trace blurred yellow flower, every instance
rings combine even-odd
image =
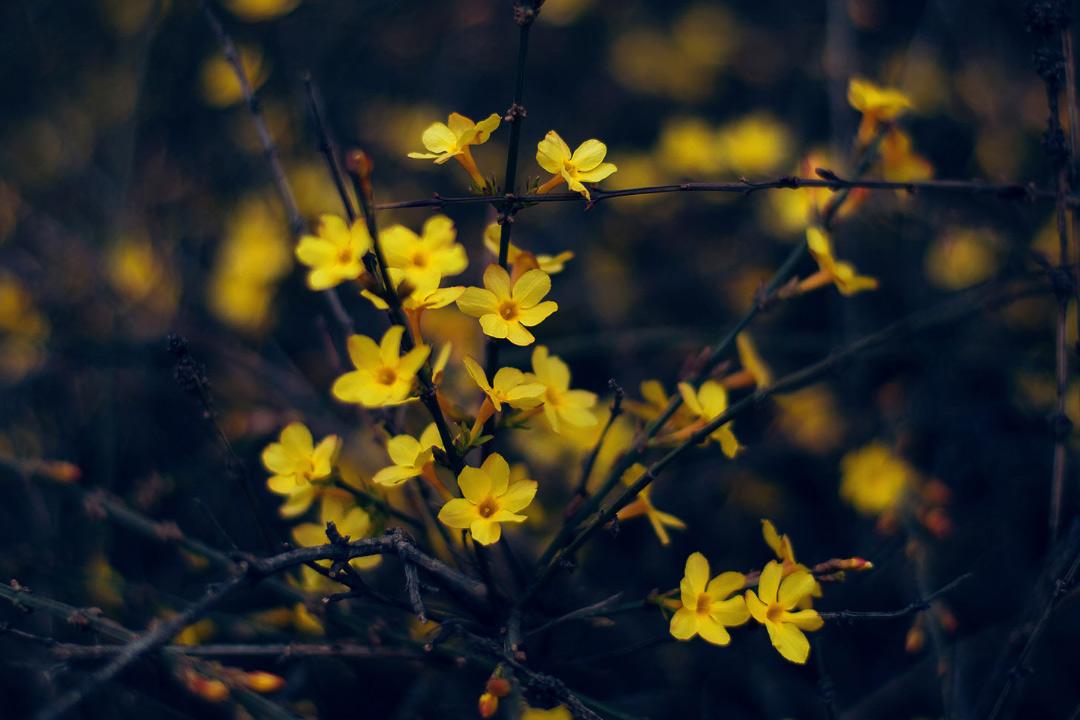
[[[750,618],[745,599],[740,595],[732,595],[739,592],[745,585],[745,575],[737,572],[725,572],[710,580],[709,563],[703,554],[695,552],[688,557],[685,564],[684,576],[680,583],[680,608],[675,612],[670,621],[669,631],[676,639],[686,641],[699,634],[706,641],[716,645],[725,646],[730,643],[730,634],[726,628],[744,625]]]
[[[372,479],[374,483],[386,486],[397,486],[409,479],[421,475],[427,466],[434,461],[434,448],[444,449],[436,424],[430,422],[418,439],[408,434],[397,435],[389,440],[386,447],[387,453],[394,464],[376,472]]]
[[[313,547],[328,544],[329,540],[326,533],[328,523],[333,522],[338,532],[344,537],[356,540],[370,536],[373,528],[370,516],[364,509],[355,504],[353,496],[348,492],[339,488],[331,488],[322,494],[318,523],[305,523],[295,526],[291,533],[293,539],[300,547]],[[359,570],[371,569],[380,563],[382,556],[375,554],[370,556],[354,558],[348,562],[353,567]],[[331,560],[316,561],[324,567],[330,567]]]
[[[821,454],[838,447],[842,440],[844,422],[837,408],[835,399],[830,391],[823,385],[813,385],[790,394],[780,395],[775,398],[780,411],[777,423],[780,431],[789,437],[792,442],[809,451]]]
[[[715,135],[715,154],[719,156],[720,162],[732,171],[741,175],[758,175],[773,172],[787,163],[792,147],[792,141],[788,129],[777,119],[767,114],[755,113],[725,125]]]
[[[903,92],[896,88],[878,86],[870,80],[859,77],[853,77],[849,80],[847,99],[852,108],[863,114],[858,132],[858,141],[864,145],[871,141],[882,123],[893,121],[906,111],[912,109],[912,102]]]
[[[836,260],[831,237],[822,229],[813,225],[807,229],[806,237],[809,251],[819,265],[819,272],[802,280],[799,286],[800,292],[806,292],[832,283],[846,297],[864,291],[876,289],[879,285],[876,278],[858,275],[853,265],[845,261]]]
[[[599,423],[591,409],[596,403],[597,397],[593,392],[570,389],[571,376],[567,364],[556,356],[550,355],[547,346],[539,345],[534,349],[531,359],[533,373],[527,379],[539,383],[545,387],[543,412],[551,427],[556,433],[560,433],[565,425],[574,428],[589,428]]]
[[[204,101],[210,106],[222,108],[241,102],[244,98],[241,86],[232,64],[220,53],[209,57],[203,64],[200,75],[201,93]],[[249,84],[253,90],[258,89],[267,79],[270,73],[269,64],[265,62],[261,50],[252,46],[240,46],[238,50],[241,64]]]
[[[998,269],[997,251],[998,239],[993,231],[970,228],[954,228],[947,231],[933,241],[928,248],[924,261],[925,274],[933,285],[948,290],[959,290],[970,287],[989,279]]]
[[[885,444],[879,441],[874,441],[858,449],[853,450],[844,455],[840,463],[841,475],[840,496],[862,514],[877,515],[892,508],[900,502],[906,489],[913,483],[916,477],[914,469]]]
[[[757,592],[747,589],[745,596],[747,608],[754,619],[766,627],[772,644],[785,659],[798,664],[804,664],[809,656],[810,645],[803,631],[817,631],[825,624],[817,611],[810,609],[792,610],[813,593],[816,582],[813,576],[808,572],[800,570],[782,578],[782,567],[777,561],[770,561],[760,575]]]
[[[604,161],[608,150],[605,144],[595,139],[585,140],[571,155],[570,146],[552,129],[538,144],[536,158],[539,165],[546,171],[552,174],[552,178],[538,188],[537,193],[545,194],[566,181],[570,189],[581,194],[587,199],[591,199],[590,193],[583,183],[587,182],[591,183],[600,182],[617,171],[616,165]]]
[[[741,364],[741,370],[726,375],[720,381],[723,386],[729,390],[750,387],[761,388],[770,385],[772,381],[772,375],[771,371],[762,358],[748,332],[742,331],[736,338],[737,353]]]
[[[515,265],[526,256],[531,255],[535,258],[536,267],[549,275],[553,275],[562,272],[566,263],[574,257],[574,253],[570,251],[565,251],[553,256],[544,254],[532,254],[511,243],[509,243],[507,261],[511,266]],[[496,259],[499,253],[501,228],[498,223],[491,223],[484,229],[484,244]]]
[[[7,382],[16,382],[32,371],[44,359],[45,342],[49,333],[48,321],[35,305],[32,297],[23,284],[13,276],[0,271],[0,380]]]
[[[542,709],[530,707],[525,707],[521,715],[521,720],[573,720],[570,710],[562,705],[549,709]]]
[[[500,124],[501,119],[498,114],[493,113],[478,123],[458,113],[451,113],[446,124],[439,122],[432,123],[423,132],[421,139],[428,153],[410,152],[407,157],[418,159],[433,159],[436,164],[442,164],[454,157],[464,167],[478,188],[486,186],[486,181],[476,164],[471,152],[470,146],[484,144]]]
[[[300,0],[222,0],[225,7],[234,15],[240,19],[249,22],[258,22],[278,18],[291,12],[300,4]]]
[[[934,168],[926,158],[914,152],[911,138],[909,134],[897,128],[893,128],[882,139],[879,149],[879,154],[881,159],[882,175],[884,179],[893,182],[915,182],[929,179],[933,177]]]
[[[364,222],[358,219],[350,226],[341,218],[335,215],[325,214],[320,217],[315,236],[304,234],[295,249],[296,258],[311,269],[307,277],[308,286],[313,290],[325,290],[336,286],[344,281],[357,279],[366,271],[361,258],[372,249],[371,238]]]
[[[497,543],[501,536],[501,523],[506,522],[520,523],[526,520],[526,515],[516,514],[530,505],[537,491],[537,482],[530,480],[519,480],[510,484],[510,466],[500,454],[492,453],[479,468],[465,467],[458,476],[458,483],[464,497],[449,500],[439,511],[438,519],[451,528],[469,530],[474,541],[482,545]]]
[[[651,494],[652,486],[650,485],[642,489],[633,501],[618,511],[616,516],[620,522],[645,515],[662,546],[670,545],[670,538],[666,528],[686,529],[686,523],[674,515],[658,510],[651,501]],[[633,485],[644,473],[646,469],[643,465],[636,463],[623,474],[621,481],[627,486]]]
[[[405,329],[397,325],[388,329],[378,345],[370,336],[352,335],[346,343],[350,358],[356,369],[339,377],[332,386],[332,394],[340,401],[358,403],[366,407],[377,407],[399,404],[407,400],[411,392],[418,372],[430,353],[430,347],[425,345],[416,346],[404,355],[400,355],[400,346]]]
[[[722,169],[721,156],[715,147],[716,133],[703,119],[696,117],[680,117],[665,121],[660,133],[657,151],[658,160],[670,171],[686,176],[711,175]]]
[[[700,425],[706,424],[724,413],[728,407],[728,395],[722,384],[712,380],[707,380],[696,390],[688,383],[679,383],[678,389],[688,409],[701,420]],[[719,443],[724,454],[729,458],[734,458],[742,448],[733,431],[733,422],[726,422],[708,436]]]
[[[514,282],[504,268],[493,263],[486,268],[483,277],[484,288],[469,287],[457,301],[458,308],[467,315],[478,318],[483,332],[488,336],[501,339],[505,338],[515,345],[526,346],[535,342],[535,337],[525,328],[538,325],[559,308],[555,301],[542,301],[551,289],[550,276],[538,269],[529,270]]]
[[[387,228],[378,234],[394,283],[399,284],[404,280],[414,287],[437,285],[441,278],[460,274],[467,268],[468,261],[464,247],[456,241],[456,232],[453,222],[444,215],[436,215],[426,219],[419,237],[414,231],[399,224]]]

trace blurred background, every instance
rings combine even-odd
[[[143,513],[222,549],[257,547],[256,527],[203,412],[176,383],[165,336],[180,332],[206,368],[220,425],[262,489],[259,453],[291,419],[345,438],[345,456],[361,482],[387,463],[381,448],[329,394],[342,346],[323,298],[306,289],[289,228],[240,90],[197,3],[184,0],[10,0],[0,10],[0,458],[0,575],[76,606],[93,606],[135,631],[196,597],[217,572],[101,518],[74,488],[103,488]],[[658,609],[564,628],[529,650],[539,668],[635,717],[826,717],[819,690],[821,661],[843,717],[980,717],[1010,664],[1018,629],[1037,618],[1049,587],[1047,519],[1052,444],[1054,300],[1045,295],[986,310],[844,364],[818,384],[753,410],[734,424],[746,453],[730,463],[713,450],[696,452],[656,483],[651,500],[689,525],[664,547],[640,518],[596,539],[561,584],[566,610],[624,591],[628,599],[677,586],[687,554],[704,551],[716,570],[760,568],[770,557],[758,521],[768,516],[791,538],[803,563],[859,554],[877,568],[826,587],[821,610],[896,610],[969,571],[975,575],[928,612],[887,621],[827,625],[806,668],[783,662],[760,633],[737,633],[730,648],[674,642]],[[1040,142],[1048,111],[1018,2],[967,2],[547,0],[530,38],[520,179],[545,178],[534,158],[536,141],[555,128],[571,146],[600,137],[619,170],[603,188],[813,173],[814,166],[849,174],[858,115],[845,100],[849,77],[859,75],[905,90],[917,108],[903,123],[936,177],[1051,183]],[[310,74],[337,142],[371,153],[379,201],[468,193],[461,169],[407,158],[426,126],[455,110],[475,119],[506,111],[512,96],[517,33],[508,1],[231,0],[212,5],[240,47],[305,220],[342,211],[305,105],[303,77]],[[562,308],[536,334],[573,369],[574,385],[608,396],[609,377],[638,399],[640,382],[658,378],[670,393],[688,360],[724,334],[805,230],[808,192],[787,190],[749,195],[678,194],[528,207],[516,219],[513,242],[536,252],[574,251],[552,294]],[[868,333],[968,290],[1029,275],[1057,244],[1051,206],[962,195],[868,195],[836,225],[837,254],[881,281],[880,290],[846,299],[830,287],[766,312],[749,330],[760,354],[777,375],[795,370]],[[260,665],[287,678],[274,699],[309,717],[470,717],[490,667],[320,659]],[[505,449],[540,482],[540,514],[513,535],[520,554],[537,554],[554,530],[592,438],[514,436]],[[1069,596],[1030,661],[1034,671],[1016,694],[1018,718],[1070,718],[1080,699],[1074,671],[1080,628]],[[150,662],[85,706],[86,717],[234,717],[236,709],[191,695]],[[0,716],[22,717],[88,669],[0,632]],[[890,458],[863,473],[903,472],[918,498],[903,511],[862,508],[839,491],[867,446]],[[427,313],[424,331],[435,346],[454,343],[446,392],[474,393],[458,361],[483,350],[476,322],[450,308]],[[274,604],[257,596],[212,618],[201,640],[294,637],[296,631],[251,617]],[[469,204],[447,209],[471,261],[460,282],[479,285],[491,208]],[[83,630],[3,606],[0,618],[66,640],[93,641]],[[502,180],[506,128],[475,152],[481,170]],[[382,319],[357,292],[342,298],[365,334],[381,335]],[[80,480],[49,483],[26,469],[62,460],[80,468]],[[419,229],[430,210],[381,212],[379,222]],[[284,534],[290,526],[273,513],[280,499],[261,489],[265,519]],[[359,607],[349,610],[374,628],[403,618]],[[398,570],[378,567],[371,576],[398,588]],[[1071,385],[1068,415],[1080,418],[1080,385]],[[528,352],[506,352],[503,361],[527,369]]]

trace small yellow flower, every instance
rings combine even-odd
[[[598,400],[596,394],[588,391],[570,389],[571,374],[566,363],[556,356],[550,355],[547,346],[537,346],[533,352],[531,360],[533,371],[530,381],[538,382],[545,387],[543,412],[551,427],[557,433],[561,433],[564,425],[576,428],[587,428],[597,425],[598,421],[592,410]]]
[[[316,447],[310,430],[301,422],[293,422],[286,426],[280,433],[279,441],[268,445],[262,453],[262,463],[274,475],[267,481],[271,490],[285,495],[294,488],[307,486],[310,482],[324,479],[332,473],[334,464],[341,447],[341,439],[336,435],[328,435]]]
[[[585,140],[572,154],[567,143],[552,129],[539,143],[536,158],[539,165],[554,176],[536,191],[541,194],[549,192],[565,181],[571,190],[582,194],[587,199],[591,199],[589,191],[583,183],[587,182],[591,183],[600,182],[617,171],[615,164],[603,162],[607,152],[606,144],[594,139]]]
[[[324,545],[329,542],[326,532],[328,522],[332,522],[342,536],[355,540],[369,536],[373,528],[370,516],[364,509],[355,504],[353,496],[345,490],[331,488],[322,495],[319,516],[319,523],[305,523],[295,526],[292,530],[292,538],[300,547],[310,547]],[[351,559],[350,564],[357,569],[369,569],[378,565],[381,559],[380,554]],[[317,561],[326,567],[330,566],[330,561]]]
[[[727,393],[722,384],[708,379],[696,390],[688,383],[679,383],[678,388],[688,409],[706,423],[723,414],[728,408]],[[733,423],[728,421],[712,432],[709,437],[719,443],[724,454],[729,458],[734,458],[742,448],[733,431]]]
[[[308,286],[313,290],[325,290],[336,286],[342,282],[359,278],[366,271],[361,258],[372,249],[372,241],[364,222],[358,219],[349,227],[341,217],[326,214],[321,216],[316,236],[302,235],[295,252],[297,259],[311,269],[307,277]]]
[[[525,328],[536,326],[559,308],[555,301],[542,301],[551,289],[550,276],[540,270],[530,270],[512,283],[510,275],[500,265],[492,263],[486,268],[483,278],[484,288],[468,287],[457,301],[459,309],[465,314],[479,318],[481,327],[486,335],[500,339],[505,338],[515,345],[526,346],[535,342],[535,337]]]
[[[809,568],[796,561],[792,543],[789,536],[779,534],[773,523],[767,519],[762,519],[762,531],[764,540],[774,553],[781,564],[784,576],[800,571],[809,572]],[[812,599],[822,597],[822,589],[820,583],[815,579],[813,592],[806,596],[800,604],[800,608],[806,609],[812,607]]]
[[[529,707],[525,707],[521,714],[521,720],[573,720],[573,717],[569,709],[562,705],[549,709],[544,709]]]
[[[501,538],[501,522],[521,523],[528,517],[516,513],[530,505],[537,491],[537,482],[530,480],[520,480],[510,484],[510,468],[505,459],[497,453],[492,453],[479,468],[465,467],[458,476],[458,483],[464,497],[450,500],[439,510],[438,519],[449,527],[469,530],[475,542],[485,546],[495,543]]]
[[[232,65],[222,54],[218,53],[207,59],[202,66],[200,81],[203,100],[212,107],[224,108],[243,101],[242,88]],[[265,61],[261,51],[256,47],[239,46],[238,52],[244,73],[252,89],[258,89],[266,80],[269,75],[269,63]]]
[[[915,471],[905,460],[898,456],[886,445],[879,441],[874,441],[864,447],[848,452],[840,462],[841,474],[840,496],[860,512],[869,515],[877,515],[894,507],[901,499],[905,490],[915,479]]]
[[[648,422],[657,420],[670,403],[671,399],[660,381],[655,379],[650,379],[641,382],[639,389],[642,398],[640,402],[627,398],[623,404],[627,411]],[[669,422],[676,427],[683,427],[692,422],[694,418],[685,405],[680,405],[677,409]]]
[[[300,0],[225,0],[225,5],[229,11],[243,21],[252,22],[258,22],[272,19],[283,16],[291,12],[300,4]]]
[[[770,385],[772,381],[772,375],[771,371],[764,361],[748,333],[744,330],[736,338],[737,351],[742,369],[727,375],[721,379],[722,386],[730,390],[751,387],[761,388]]]
[[[652,503],[650,494],[653,486],[645,486],[632,502],[617,512],[617,517],[620,522],[644,515],[648,519],[662,546],[670,545],[670,538],[667,531],[668,527],[681,530],[686,528],[685,522],[675,516],[657,509]],[[624,473],[621,479],[624,484],[631,485],[639,479],[646,469],[643,465],[636,463]]]
[[[879,285],[877,278],[858,275],[854,266],[846,261],[840,261],[836,259],[831,239],[825,231],[813,225],[807,229],[807,243],[809,251],[819,266],[819,272],[804,279],[799,285],[800,292],[805,292],[833,283],[842,295],[849,296],[865,291],[876,289]]]
[[[408,296],[402,298],[402,307],[407,313],[419,314],[428,309],[439,309],[456,302],[467,289],[463,286],[453,286],[442,288],[438,286],[438,280],[428,278],[424,284],[416,286]],[[370,301],[377,309],[385,311],[389,309],[389,304],[382,298],[369,290],[362,290],[361,295]]]
[[[470,357],[466,356],[463,362],[470,377],[485,394],[496,412],[501,412],[504,403],[518,409],[529,409],[541,404],[546,389],[544,385],[534,382],[529,382],[526,374],[518,369],[506,367],[499,369],[494,376],[493,383],[489,383],[482,367]]]
[[[891,122],[913,107],[911,100],[900,89],[880,86],[864,78],[854,77],[849,80],[847,96],[850,106],[863,114],[858,133],[858,141],[864,145],[870,142],[882,123]]]
[[[684,576],[680,584],[680,596],[681,606],[671,618],[669,629],[672,636],[679,640],[688,640],[699,634],[707,642],[722,646],[728,645],[731,639],[727,627],[739,626],[747,622],[750,616],[744,598],[740,595],[733,595],[745,587],[745,576],[737,572],[725,572],[709,580],[709,563],[703,554],[695,551],[686,560]]]
[[[468,262],[464,247],[456,241],[456,232],[453,222],[445,215],[436,215],[425,221],[420,235],[401,225],[394,225],[379,233],[381,243],[395,286],[405,280],[414,287],[429,286],[434,279],[436,288],[441,278],[460,274],[466,269]]]
[[[913,151],[913,145],[910,135],[895,127],[883,137],[879,150],[881,159],[882,175],[886,180],[893,182],[912,182],[926,180],[932,178],[934,169],[931,163],[927,159]]]
[[[409,479],[421,475],[427,466],[434,461],[434,448],[444,449],[435,423],[430,423],[418,439],[406,434],[398,435],[390,439],[387,444],[387,452],[394,465],[378,471],[372,478],[372,482],[386,486],[397,486]]]
[[[429,153],[409,152],[408,157],[416,159],[433,159],[436,164],[442,164],[454,157],[464,167],[478,187],[482,187],[487,183],[472,157],[470,146],[484,144],[500,124],[501,117],[494,113],[478,123],[458,113],[450,113],[447,124],[436,122],[427,127],[422,134],[422,142]]]
[[[782,578],[783,571],[779,562],[770,561],[760,575],[757,593],[750,589],[745,593],[746,604],[751,616],[766,627],[772,644],[785,659],[798,664],[805,664],[811,647],[803,631],[815,631],[823,627],[823,619],[814,609],[792,610],[813,593],[816,581],[810,573],[801,570]]]
[[[545,254],[532,254],[510,243],[508,250],[508,263],[512,266],[517,264],[524,256],[531,255],[535,258],[536,267],[550,275],[558,274],[563,271],[566,263],[574,257],[574,253],[570,251],[565,251],[553,256]],[[497,259],[499,253],[501,229],[499,223],[490,223],[484,231],[484,245]]]
[[[400,355],[400,345],[405,328],[396,325],[388,329],[378,345],[369,337],[355,334],[349,338],[347,345],[350,358],[357,369],[340,376],[332,386],[332,394],[340,401],[358,403],[366,407],[377,407],[399,404],[407,400],[412,390],[416,375],[430,353],[430,347],[425,345],[416,346],[404,355]]]

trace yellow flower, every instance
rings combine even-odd
[[[546,387],[538,382],[531,382],[525,373],[515,368],[504,367],[498,370],[490,384],[482,367],[470,357],[465,356],[463,362],[470,377],[485,394],[496,412],[501,412],[504,403],[518,409],[526,409],[535,407],[541,404]]]
[[[772,116],[761,114],[752,114],[731,123],[719,130],[716,136],[716,153],[724,164],[739,175],[753,175],[772,172],[785,162],[792,146],[790,134],[784,125]]]
[[[45,343],[50,330],[48,320],[35,305],[33,297],[26,286],[16,277],[0,271],[0,382],[18,381],[33,370],[45,358]]]
[[[406,434],[398,435],[390,439],[387,444],[387,452],[394,464],[377,472],[372,478],[372,482],[386,486],[397,486],[409,479],[421,475],[427,465],[433,462],[434,458],[433,448],[444,449],[435,423],[430,423],[418,439]]]
[[[779,534],[772,522],[767,519],[762,519],[762,531],[765,542],[772,550],[781,564],[784,576],[800,571],[809,572],[809,568],[796,561],[792,543],[789,536]],[[801,608],[806,609],[812,607],[812,598],[822,597],[822,589],[820,583],[815,579],[813,592],[806,596],[800,604]]]
[[[459,309],[467,315],[479,318],[481,327],[486,335],[496,338],[505,338],[515,345],[526,346],[535,342],[535,337],[525,328],[536,326],[559,308],[555,301],[542,301],[551,289],[550,276],[538,269],[530,270],[513,282],[505,269],[493,263],[486,268],[483,277],[484,288],[469,287],[457,301]]]
[[[530,379],[545,386],[543,412],[551,427],[556,433],[560,433],[564,424],[576,428],[587,428],[597,425],[598,421],[591,409],[596,403],[597,397],[593,392],[570,389],[571,376],[568,366],[558,356],[550,355],[546,346],[537,346],[533,352],[531,360],[533,373]]]
[[[744,330],[736,338],[737,351],[742,369],[727,375],[720,380],[723,386],[730,390],[753,386],[759,388],[770,385],[772,381],[772,375],[771,371],[764,361],[748,333]]]
[[[530,480],[520,480],[510,484],[510,468],[505,459],[497,453],[492,453],[479,468],[465,467],[458,476],[458,483],[464,497],[450,500],[439,510],[438,519],[449,527],[469,530],[475,542],[485,546],[495,543],[501,538],[501,522],[521,523],[528,517],[516,513],[531,504],[537,490],[537,482]]]
[[[341,401],[358,403],[366,407],[377,407],[399,404],[407,400],[412,389],[417,373],[429,355],[430,347],[425,345],[416,346],[404,355],[400,355],[400,345],[405,328],[395,325],[386,331],[378,346],[370,336],[354,335],[349,338],[347,345],[350,358],[357,369],[338,378],[332,386],[332,394]]]
[[[932,178],[934,169],[930,162],[913,151],[911,138],[907,133],[895,127],[884,136],[879,148],[883,176],[886,180],[894,182],[912,182],[926,180]]]
[[[790,394],[776,398],[780,413],[778,420],[778,428],[795,443],[805,449],[820,455],[839,446],[843,439],[844,421],[837,408],[835,398],[825,386],[814,385]]]
[[[439,122],[433,123],[424,130],[421,139],[428,153],[410,152],[408,156],[415,159],[433,159],[436,164],[442,164],[454,157],[466,169],[478,187],[483,187],[486,183],[471,154],[470,146],[484,144],[500,124],[500,116],[494,113],[478,123],[458,113],[451,113],[446,124]]]
[[[434,279],[436,288],[441,277],[457,275],[466,269],[468,262],[464,247],[456,241],[456,232],[452,221],[444,215],[436,215],[424,222],[421,236],[401,225],[394,225],[379,233],[381,243],[395,286],[405,280],[414,287],[424,286],[429,287]]]
[[[334,464],[341,447],[341,439],[336,435],[329,435],[315,446],[310,430],[302,422],[292,422],[280,432],[279,442],[272,443],[265,448],[261,456],[263,464],[274,475],[267,481],[271,490],[281,494],[287,494],[294,488],[307,486],[310,482],[327,478],[332,473]]]
[[[201,93],[204,100],[209,106],[223,108],[243,101],[242,89],[232,64],[220,53],[206,59],[201,70]],[[252,89],[258,89],[266,80],[269,74],[269,67],[258,48],[241,46],[238,50],[242,68]]]
[[[894,120],[907,110],[913,107],[911,100],[899,89],[879,86],[864,78],[854,77],[849,80],[847,99],[852,108],[863,114],[858,133],[858,141],[864,145],[870,142],[881,124]]]
[[[334,287],[344,281],[357,279],[365,272],[362,257],[372,249],[372,241],[364,222],[358,219],[349,227],[341,217],[327,214],[321,216],[315,236],[303,234],[294,252],[298,260],[311,269],[307,277],[308,286],[313,290],[323,290]]]
[[[402,307],[406,312],[418,314],[428,309],[439,309],[447,306],[457,301],[467,288],[463,286],[452,286],[444,288],[439,287],[437,279],[427,278],[424,284],[416,286],[407,297],[402,298]],[[389,309],[389,304],[382,298],[369,290],[362,290],[361,295],[370,301],[377,309],[385,311]]]
[[[640,402],[627,398],[623,404],[627,411],[648,422],[652,422],[659,418],[670,402],[671,398],[667,393],[659,380],[651,379],[640,382],[639,390],[642,398]],[[694,418],[685,405],[680,405],[676,410],[669,423],[677,427],[682,427],[692,422]]]
[[[915,472],[907,462],[895,454],[890,448],[880,441],[874,441],[861,448],[848,452],[840,462],[841,476],[840,496],[860,512],[869,515],[876,515],[892,508],[899,502],[905,490],[915,479]]]
[[[678,388],[688,409],[706,423],[723,414],[728,408],[727,392],[721,384],[715,381],[707,380],[695,391],[693,386],[688,383],[679,383]],[[728,421],[712,432],[709,437],[719,443],[724,454],[729,458],[734,458],[742,448],[733,432],[733,423]]]
[[[798,664],[804,664],[808,658],[810,647],[804,632],[819,630],[824,624],[820,615],[813,609],[792,610],[813,593],[816,581],[808,571],[797,571],[782,579],[782,566],[777,561],[770,561],[760,575],[757,593],[748,588],[745,595],[747,608],[754,619],[766,627],[772,644],[785,659]]]
[[[291,12],[300,4],[300,0],[225,0],[224,4],[231,13],[242,20],[249,22],[256,22],[268,20],[283,16]]]
[[[709,563],[703,554],[695,551],[686,560],[684,576],[680,584],[680,596],[681,606],[671,618],[669,629],[672,636],[679,640],[688,640],[699,634],[707,642],[722,646],[729,645],[731,637],[726,627],[734,627],[746,623],[750,617],[744,598],[740,595],[730,596],[745,587],[745,576],[737,572],[725,572],[709,580]]]
[[[593,183],[601,181],[617,171],[616,165],[603,162],[607,152],[606,144],[594,139],[585,140],[571,155],[569,145],[552,129],[539,144],[536,157],[538,164],[546,171],[554,176],[536,191],[543,194],[566,182],[571,190],[581,193],[587,199],[591,199],[589,191],[582,183],[586,182]]]
[[[807,232],[807,243],[809,251],[819,266],[819,272],[803,280],[799,285],[800,291],[805,292],[831,283],[835,285],[841,294],[848,296],[864,291],[876,289],[879,284],[876,278],[858,275],[854,266],[848,262],[836,260],[831,238],[825,231],[818,227],[808,227]]]
[[[645,515],[649,521],[662,546],[670,545],[670,538],[667,532],[668,527],[682,530],[686,528],[685,522],[671,514],[658,510],[652,503],[650,495],[653,486],[646,486],[632,502],[617,512],[617,518],[622,521]],[[631,485],[641,477],[646,469],[643,465],[636,463],[624,473],[621,479],[624,484]]]
[[[537,267],[548,274],[552,275],[562,272],[566,263],[574,257],[574,253],[570,251],[565,251],[553,256],[545,254],[532,254],[510,243],[508,250],[508,263],[512,266],[517,264],[519,260],[528,255],[533,255]],[[484,231],[484,246],[497,258],[499,253],[501,229],[499,223],[490,223]]]
[[[952,228],[934,240],[928,248],[924,260],[924,270],[931,284],[949,290],[959,290],[973,286],[990,278],[998,269],[997,247],[1001,240],[990,230],[969,228]],[[1055,232],[1054,243],[1058,239]]]
[[[573,717],[569,709],[562,705],[549,709],[545,709],[525,707],[521,715],[521,720],[572,720]]]
[[[320,505],[319,523],[305,523],[295,526],[292,530],[292,538],[300,547],[310,547],[324,545],[329,542],[326,532],[327,523],[332,522],[342,536],[355,540],[369,536],[373,530],[370,516],[364,509],[358,506],[349,492],[336,488],[331,488],[323,494]],[[380,554],[351,559],[350,565],[357,569],[369,569],[378,565],[381,559]],[[328,560],[317,562],[327,568],[332,563]]]

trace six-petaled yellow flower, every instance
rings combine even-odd
[[[470,146],[484,144],[500,124],[501,117],[494,113],[478,123],[458,113],[450,113],[447,123],[435,122],[425,129],[421,138],[423,144],[429,153],[409,152],[408,157],[416,159],[433,159],[436,164],[442,164],[454,157],[470,175],[477,187],[484,187],[486,181],[479,170],[471,153]]]
[[[684,576],[680,584],[680,596],[681,606],[672,616],[669,629],[672,636],[679,640],[688,640],[698,635],[710,643],[723,646],[729,644],[731,639],[727,628],[741,625],[747,622],[750,616],[744,598],[737,594],[745,585],[745,576],[737,572],[725,572],[710,580],[709,575],[709,563],[703,554],[696,552],[687,557]]]
[[[661,545],[666,546],[670,544],[670,538],[666,528],[686,529],[686,523],[674,515],[658,510],[651,500],[652,485],[643,488],[631,502],[617,512],[617,517],[620,522],[644,515],[648,520]],[[631,485],[639,479],[646,470],[643,465],[636,463],[625,472],[621,479],[624,484]]]
[[[810,647],[804,631],[814,631],[823,627],[823,620],[817,612],[811,609],[795,610],[797,606],[813,593],[816,581],[810,573],[801,570],[784,577],[782,566],[777,561],[770,561],[760,575],[757,592],[751,589],[746,591],[746,605],[754,619],[766,627],[772,644],[785,659],[798,664],[804,664],[808,658]]]
[[[362,257],[373,248],[371,238],[363,221],[358,220],[350,226],[340,217],[333,215],[322,215],[315,235],[304,235],[300,240],[295,251],[297,259],[311,269],[307,277],[308,286],[314,290],[323,290],[334,287],[342,282],[359,278],[365,272]]]
[[[616,165],[604,161],[607,151],[606,145],[595,139],[586,140],[572,154],[566,142],[552,129],[538,144],[536,159],[539,165],[553,176],[536,191],[542,194],[550,191],[564,182],[574,191],[591,200],[590,192],[583,183],[591,183],[600,182],[617,171]]]
[[[893,121],[906,111],[912,108],[912,101],[898,88],[882,87],[864,78],[854,77],[849,80],[847,95],[848,103],[863,115],[858,131],[858,141],[865,145],[871,141],[881,124]]]
[[[397,486],[409,479],[421,475],[434,460],[434,448],[444,449],[435,423],[430,423],[418,438],[405,434],[395,436],[387,442],[387,452],[394,465],[379,470],[372,478],[373,483],[386,486]]]
[[[281,431],[278,442],[269,444],[264,450],[261,457],[264,466],[273,474],[267,481],[268,489],[277,494],[284,495],[288,498],[281,510],[282,516],[291,517],[306,511],[318,491],[311,484],[327,478],[332,474],[334,464],[341,447],[341,439],[336,435],[329,435],[316,445],[310,431],[302,422],[292,422]]]
[[[858,275],[854,266],[850,262],[836,260],[831,237],[822,229],[813,225],[807,229],[807,247],[820,268],[818,272],[802,280],[799,284],[799,291],[805,292],[833,283],[842,295],[849,296],[865,291],[876,289],[879,284],[877,279],[869,276]]]
[[[560,273],[565,267],[565,263],[574,258],[574,252],[566,251],[553,255],[529,253],[510,242],[508,249],[507,261],[512,267],[527,256],[531,255],[535,260],[535,266],[550,275]],[[497,223],[490,223],[484,231],[484,245],[497,259],[500,247],[501,226]]]
[[[596,394],[584,390],[570,389],[571,376],[567,364],[556,356],[550,354],[546,346],[537,346],[533,352],[531,360],[533,372],[529,379],[545,386],[543,412],[551,427],[557,433],[561,433],[565,425],[575,428],[587,428],[598,424],[598,420],[592,410],[598,400]]]
[[[532,502],[537,490],[537,482],[530,480],[520,480],[510,483],[510,466],[500,454],[494,453],[488,457],[480,468],[465,467],[458,476],[458,483],[464,497],[450,500],[439,510],[438,519],[449,527],[469,530],[475,542],[485,546],[495,543],[501,538],[501,523],[507,522],[520,523],[527,519],[526,515],[517,514]]]
[[[535,342],[535,337],[525,328],[536,326],[559,308],[555,301],[542,301],[551,288],[550,276],[538,269],[530,270],[513,282],[507,271],[497,264],[490,264],[485,270],[483,278],[484,288],[468,287],[457,301],[459,309],[467,315],[479,318],[481,327],[486,335],[499,339],[507,339],[517,346],[526,346]]]
[[[728,408],[727,390],[718,382],[707,380],[696,391],[689,383],[680,383],[678,389],[688,409],[705,424],[722,415]],[[742,448],[733,431],[733,422],[725,422],[708,436],[719,443],[724,454],[729,458],[734,458]]]
[[[387,330],[379,344],[369,337],[360,335],[350,336],[347,345],[349,355],[356,369],[341,376],[333,383],[332,392],[337,399],[346,402],[358,403],[366,407],[376,407],[399,404],[407,400],[412,390],[417,373],[429,355],[430,347],[424,345],[416,346],[404,355],[400,355],[400,347],[404,329],[400,326],[394,326]]]
[[[396,286],[404,280],[414,287],[436,285],[441,278],[460,274],[466,269],[468,262],[464,247],[456,241],[456,231],[452,221],[444,215],[436,215],[425,221],[420,235],[402,225],[394,225],[379,233],[380,241],[393,280]]]

